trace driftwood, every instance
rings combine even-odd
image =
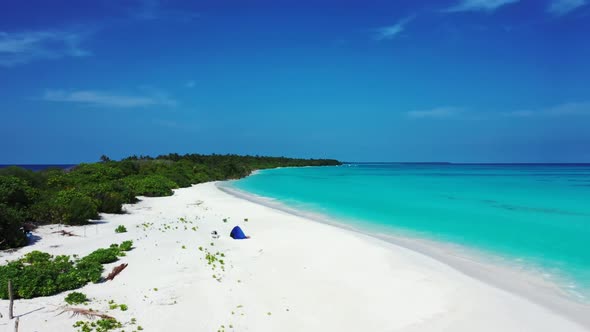
[[[58,231],[51,232],[53,233],[57,233],[63,236],[78,236],[78,235],[71,233],[73,232],[62,230]]]
[[[122,264],[113,268],[112,272],[107,276],[105,280],[112,280],[129,265],[127,263],[123,263],[125,264]]]
[[[106,314],[95,311],[91,309],[82,308],[78,308],[62,307],[62,311],[57,315],[60,315],[68,311],[71,315],[71,317],[79,316],[80,315],[84,316],[89,319],[93,319],[97,317],[104,319],[112,319],[114,320],[115,318]]]

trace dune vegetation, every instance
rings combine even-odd
[[[99,213],[123,213],[123,204],[137,202],[137,196],[170,196],[173,189],[210,181],[235,179],[247,176],[254,170],[281,167],[339,165],[339,161],[326,159],[298,159],[279,157],[245,156],[229,155],[169,154],[156,157],[142,156],[132,156],[116,162],[103,155],[100,162],[80,164],[69,170],[51,169],[36,172],[14,166],[0,169],[0,249],[19,247],[27,244],[25,230],[34,225],[53,224],[82,225],[99,218]]]

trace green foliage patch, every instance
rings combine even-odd
[[[119,246],[115,244],[108,248],[98,249],[86,256],[78,260],[74,260],[65,255],[53,256],[47,253],[36,251],[31,252],[18,259],[0,267],[0,298],[7,299],[8,295],[7,285],[9,280],[12,281],[15,298],[30,298],[53,295],[61,292],[80,288],[90,282],[100,282],[104,264],[113,262],[126,253],[122,247],[131,249],[132,241],[126,241],[131,243]]]
[[[114,319],[99,319],[95,321],[77,321],[72,327],[78,328],[77,332],[106,332],[121,328],[123,327],[122,323]]]
[[[119,249],[123,251],[130,251],[132,249],[133,245],[133,241],[129,240],[125,241],[124,241],[119,245]]]
[[[15,247],[23,246],[28,242],[24,232],[21,229],[23,223],[25,219],[23,212],[4,204],[0,203],[0,249],[5,249]]]
[[[125,226],[121,225],[119,225],[115,230],[116,233],[123,233],[127,232],[127,230]]]
[[[76,304],[80,304],[88,302],[89,300],[85,294],[80,292],[72,292],[65,297],[65,301],[66,303],[71,305]]]

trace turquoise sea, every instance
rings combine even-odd
[[[287,168],[260,171],[249,177],[233,182],[236,189],[273,199],[289,207],[322,214],[361,230],[410,236],[461,245],[535,271],[540,269],[568,287],[585,295],[590,288],[590,164],[567,165],[545,164],[425,164],[369,163],[327,167]]]

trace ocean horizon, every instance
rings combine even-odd
[[[231,187],[252,194],[270,199],[287,207],[325,216],[342,224],[368,233],[410,237],[434,241],[472,250],[505,265],[530,272],[554,283],[571,295],[583,301],[587,301],[590,288],[590,254],[585,243],[590,236],[590,206],[586,203],[590,193],[590,164],[583,163],[535,164],[528,163],[518,164],[497,163],[489,164],[443,163],[385,163],[373,162],[369,163],[349,163],[336,167],[287,168],[258,171],[251,176],[231,183]]]
[[[34,171],[39,171],[51,168],[66,169],[72,168],[73,167],[77,165],[78,164],[0,164],[0,169],[3,168],[14,166]]]

